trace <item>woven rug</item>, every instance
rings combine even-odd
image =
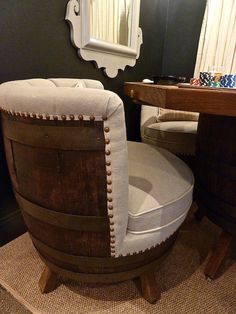
[[[204,314],[208,313],[217,314],[236,314],[236,274],[235,251],[234,247],[218,279],[210,282],[206,280],[203,274],[203,269],[210,249],[216,240],[220,230],[206,219],[198,224],[192,217],[188,217],[181,230],[176,243],[171,253],[155,274],[162,291],[162,299],[154,305],[148,303],[140,297],[135,282],[131,281],[110,285],[97,285],[85,284],[61,278],[61,285],[51,293],[43,295],[38,290],[38,280],[44,267],[35,250],[27,233],[8,244],[0,248],[0,284],[7,290],[22,304],[33,313],[48,314],[74,314],[95,313],[99,314],[112,313],[133,313],[138,314],[145,313],[173,313]]]

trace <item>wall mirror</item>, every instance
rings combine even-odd
[[[123,70],[127,65],[134,66],[139,56],[140,51],[140,47],[142,43],[142,32],[139,26],[140,0],[70,0],[67,5],[66,20],[69,22],[71,30],[71,39],[73,44],[78,50],[79,55],[85,60],[90,61],[96,61],[98,68],[104,68],[105,73],[112,78],[117,76],[119,68]]]

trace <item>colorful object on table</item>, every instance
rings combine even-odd
[[[190,81],[190,85],[192,85],[199,86],[200,84],[200,79],[198,78],[191,78]]]
[[[211,74],[208,72],[200,72],[200,86],[209,86],[211,79]]]
[[[221,82],[221,87],[229,88],[233,88],[236,87],[236,74],[227,74],[229,75],[224,75],[222,78],[220,84]]]
[[[209,86],[212,87],[221,87],[221,84],[222,72],[210,72],[210,77]]]

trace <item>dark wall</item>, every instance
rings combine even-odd
[[[162,75],[168,75],[185,76],[189,79],[193,76],[200,32],[206,4],[206,0],[169,0],[167,23],[163,56],[163,60]]]
[[[162,57],[166,19],[168,1],[164,0],[141,1],[140,25],[142,29],[143,33],[144,44],[142,45],[140,57],[135,67],[126,67],[125,71],[119,71],[117,78],[113,79],[105,77],[101,69],[97,69],[92,62],[87,62],[79,59],[76,50],[72,45],[70,41],[70,34],[69,25],[64,19],[68,0],[0,0],[0,58],[1,62],[0,73],[0,82],[11,80],[39,77],[43,78],[54,77],[63,77],[90,78],[100,80],[104,84],[105,88],[113,91],[117,93],[123,98],[125,105],[128,138],[134,140],[139,140],[139,107],[123,96],[123,85],[125,81],[139,81],[156,73],[160,73],[162,65]]]

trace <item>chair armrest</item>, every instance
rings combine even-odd
[[[141,119],[140,124],[141,138],[143,138],[144,132],[145,127],[156,122],[157,122],[157,117],[159,114],[159,108],[157,107],[148,106],[142,105],[141,112]]]

